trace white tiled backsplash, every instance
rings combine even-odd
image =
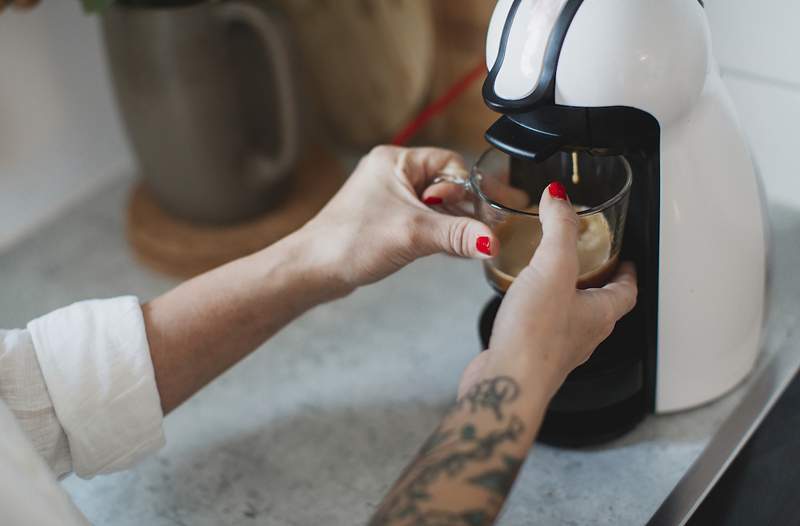
[[[711,23],[715,52],[730,90],[766,185],[769,196],[774,200],[800,207],[800,176],[790,156],[800,152],[800,28],[800,2],[796,0],[706,0],[705,3]]]
[[[131,169],[132,163],[110,95],[96,20],[81,13],[77,0],[45,0],[37,11],[27,15],[9,14],[0,15],[0,249],[84,195],[91,193],[98,184]],[[800,45],[800,2],[795,0],[705,0],[714,36],[715,50],[764,177],[770,198],[800,207],[800,179],[789,156],[800,151]]]

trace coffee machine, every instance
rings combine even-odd
[[[639,279],[638,304],[587,362],[572,374],[552,402],[540,435],[542,441],[565,445],[585,445],[611,439],[634,427],[648,413],[672,412],[695,407],[723,395],[743,380],[753,367],[759,351],[764,306],[767,234],[763,195],[740,125],[712,54],[710,32],[702,0],[498,0],[488,31],[486,56],[489,73],[482,90],[486,104],[503,115],[486,133],[487,142],[509,154],[512,178],[531,163],[541,163],[554,155],[577,150],[595,155],[624,155],[635,173],[621,256],[636,263]],[[484,312],[481,331],[487,341],[499,300]]]

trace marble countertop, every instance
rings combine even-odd
[[[167,447],[131,471],[84,481],[72,476],[63,483],[81,510],[97,525],[313,525],[340,526],[362,524],[431,430],[452,398],[462,369],[478,350],[476,319],[490,293],[477,263],[434,256],[417,263],[385,281],[306,314],[239,365],[230,370],[166,419]],[[649,417],[629,435],[602,447],[576,451],[537,446],[524,468],[499,525],[561,524],[644,525],[746,392],[749,380],[723,399],[687,413]],[[133,293],[146,300],[176,283],[137,264],[125,244],[122,218],[129,181],[116,181],[85,202],[0,255],[0,319],[5,327],[20,326],[36,315],[79,299]],[[768,331],[760,368],[776,352],[792,352],[791,332],[800,319],[800,283],[791,274],[800,264],[800,211],[777,207],[773,209],[775,259]]]

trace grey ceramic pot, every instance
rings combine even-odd
[[[288,32],[283,18],[263,1],[232,0],[221,2],[197,2],[177,7],[114,7],[102,16],[102,27],[118,105],[143,178],[160,204],[171,214],[194,222],[222,224],[246,220],[268,210],[284,196],[299,154],[300,128]]]

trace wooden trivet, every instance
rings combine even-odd
[[[147,266],[170,275],[184,278],[196,275],[265,247],[295,231],[316,214],[341,186],[346,175],[340,163],[329,153],[319,149],[311,151],[299,164],[293,176],[295,180],[289,193],[280,205],[254,220],[231,226],[210,226],[194,224],[167,214],[156,202],[144,184],[139,183],[133,190],[129,205],[127,220],[127,238],[138,259]]]

